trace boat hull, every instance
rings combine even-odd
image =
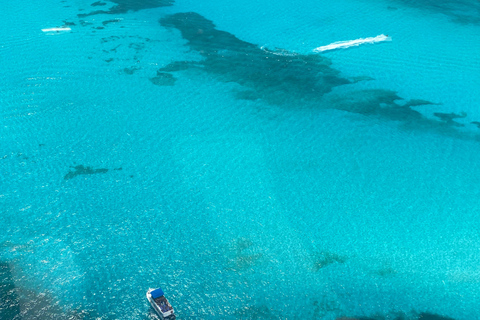
[[[154,300],[151,295],[151,292],[156,289],[149,289],[146,294],[147,299],[152,307],[161,318],[161,319],[165,319],[172,320],[176,319],[173,308],[170,310],[166,312],[163,312]]]

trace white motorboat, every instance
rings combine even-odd
[[[355,46],[358,46],[362,44],[370,43],[370,44],[387,41],[391,41],[393,39],[387,35],[382,34],[375,37],[362,38],[354,40],[343,41],[335,42],[331,44],[324,46],[319,47],[314,49],[313,51],[316,52],[320,52],[338,49],[343,49]]]
[[[161,288],[153,289],[151,288],[147,291],[146,296],[151,305],[162,319],[171,320],[176,319],[173,308],[166,298],[165,298],[163,290]]]
[[[60,32],[71,31],[71,28],[65,26],[63,27],[50,28],[42,29],[42,32]]]

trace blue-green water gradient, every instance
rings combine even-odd
[[[367,319],[478,319],[480,260],[480,130],[480,41],[480,9],[477,1],[448,1],[434,6],[430,1],[378,0],[304,1],[300,3],[263,1],[117,0],[113,1],[51,0],[0,4],[0,40],[0,217],[0,274],[0,319],[156,319],[144,295],[149,287],[162,287],[180,319]],[[337,41],[375,36],[384,33],[392,37],[392,41],[315,54],[312,49]],[[44,32],[40,29],[67,26],[71,31]]]

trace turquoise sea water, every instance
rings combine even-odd
[[[162,286],[180,319],[457,319],[479,319],[480,289],[480,130],[475,122],[480,121],[480,5],[478,1],[340,0],[335,2],[306,0],[300,3],[263,1],[119,0],[112,1],[50,0],[1,3],[0,18],[0,209],[0,319],[157,319],[144,296],[148,288]],[[384,33],[393,41],[316,54],[314,48],[337,41],[375,36]],[[69,25],[71,32],[43,33],[41,29]]]

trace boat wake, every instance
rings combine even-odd
[[[274,49],[276,50],[271,50],[264,46],[261,46],[260,49],[270,54],[281,56],[297,56],[298,54],[294,52],[291,52],[285,49],[277,48]]]
[[[50,28],[42,29],[42,32],[50,33],[54,32],[58,33],[62,31],[71,31],[71,28],[64,26],[62,27]]]
[[[332,43],[328,45],[319,47],[314,49],[313,51],[316,52],[321,52],[338,49],[343,49],[356,46],[367,43],[374,43],[387,41],[391,41],[393,39],[387,35],[382,34],[375,37],[362,38],[354,40],[342,41]]]

